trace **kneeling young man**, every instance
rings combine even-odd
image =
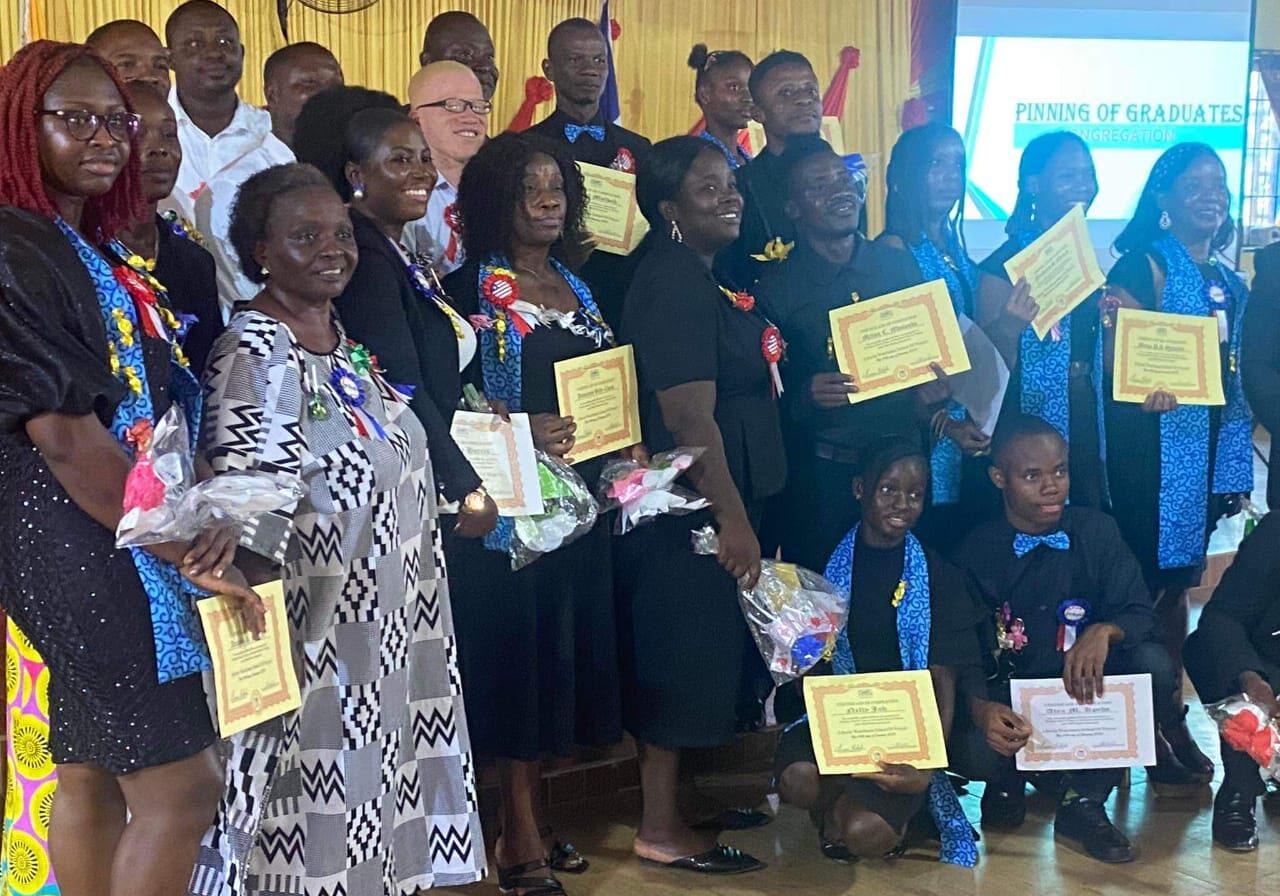
[[[974,725],[957,726],[950,753],[954,769],[965,777],[988,782],[982,801],[983,826],[1015,827],[1025,819],[1025,776],[1016,770],[1014,757],[1032,735],[1029,723],[1010,708],[1009,678],[1062,678],[1068,694],[1085,704],[1102,692],[1105,674],[1150,674],[1157,721],[1166,731],[1180,728],[1181,711],[1172,698],[1177,685],[1174,665],[1165,647],[1157,641],[1157,623],[1139,565],[1111,517],[1094,509],[1065,506],[1070,486],[1067,445],[1054,427],[1037,417],[1012,417],[996,432],[990,476],[1003,495],[1003,517],[978,526],[963,540],[954,559],[978,581],[987,607],[1001,629],[996,673],[984,695],[968,695],[968,714]],[[1089,856],[1106,863],[1131,862],[1136,855],[1128,839],[1111,822],[1103,805],[1123,776],[1123,767],[1042,774],[1037,784],[1061,795],[1055,818],[1055,835],[1080,846]],[[1184,785],[1193,783],[1189,772],[1164,750],[1148,779]]]

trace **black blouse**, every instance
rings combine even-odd
[[[710,381],[716,384],[715,418],[722,435],[729,470],[745,504],[779,493],[785,482],[786,462],[777,404],[760,340],[769,322],[760,311],[738,311],[722,293],[719,283],[693,250],[657,234],[638,250],[644,252],[624,305],[622,336],[635,346],[642,399],[641,409],[647,446],[655,452],[676,447],[671,433],[666,429],[656,397],[657,392],[690,382]]]

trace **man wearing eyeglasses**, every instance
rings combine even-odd
[[[216,262],[219,297],[225,314],[238,302],[252,299],[260,288],[244,277],[228,238],[230,213],[239,186],[251,175],[272,166],[295,161],[292,151],[273,134],[270,114],[241,100],[235,92],[243,72],[244,50],[236,21],[225,9],[210,0],[187,0],[169,16],[165,29],[175,83],[169,99],[176,115],[183,159],[174,191],[167,203],[203,233]]]
[[[463,63],[446,60],[427,65],[414,75],[408,86],[410,113],[421,129],[437,171],[437,180],[429,200],[426,215],[406,228],[405,242],[412,251],[430,255],[437,272],[442,276],[456,270],[465,260],[454,211],[462,170],[485,142],[491,102],[484,97],[482,86],[476,74]]]

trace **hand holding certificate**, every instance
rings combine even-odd
[[[495,414],[456,411],[451,429],[451,435],[478,475],[502,516],[531,516],[543,513],[543,501],[539,486],[538,466],[528,414],[512,414],[508,421]]]
[[[255,588],[266,608],[266,632],[257,640],[243,627],[239,610],[229,599],[216,595],[197,604],[212,659],[218,728],[224,738],[300,707],[300,692],[292,657],[291,641],[282,583],[278,580]]]
[[[557,362],[554,367],[559,408],[561,417],[572,417],[577,427],[572,462],[577,463],[632,446],[642,440],[638,401],[638,389],[633,349],[628,345]]]
[[[1143,403],[1152,392],[1166,392],[1175,396],[1181,405],[1223,405],[1225,401],[1217,319],[1212,316],[1192,316],[1121,308],[1116,313],[1113,389],[1113,399],[1118,402]]]
[[[1019,770],[1066,770],[1155,764],[1155,732],[1150,674],[1124,676],[1105,676],[1103,693],[1087,704],[1082,704],[1068,694],[1061,679],[1015,679],[1010,682],[1012,708],[1032,725],[1033,733],[1027,744],[1017,755],[1016,765]]]
[[[945,768],[949,762],[931,677],[928,671],[905,671],[896,673],[877,673],[837,676],[819,676],[804,679],[804,695],[818,767],[821,774],[868,774],[880,771],[881,764],[907,764],[919,769]]]
[[[1032,324],[1033,330],[1042,341],[1058,323],[1105,282],[1089,236],[1082,206],[1077,205],[1030,245],[1007,261],[1004,268],[1013,283],[1025,278],[1040,309]]]
[[[585,213],[585,223],[593,238],[597,249],[613,254],[628,255],[636,248],[648,231],[648,224],[639,211],[635,198],[635,175],[614,169],[580,162],[578,166],[583,176],[588,201]]]
[[[944,281],[936,280],[931,282],[834,310],[829,315],[833,338],[833,346],[840,371],[852,377],[860,391],[849,396],[849,403],[857,403],[935,380],[936,376],[930,365],[937,364],[949,375],[970,370],[970,363],[961,330]]]

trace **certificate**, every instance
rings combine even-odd
[[[258,640],[245,629],[238,608],[227,598],[215,595],[197,603],[212,660],[217,720],[220,734],[224,738],[300,707],[300,691],[292,658],[291,641],[282,583],[278,580],[254,588],[265,604],[265,634]]]
[[[864,774],[880,771],[879,763],[904,763],[919,769],[944,768],[948,765],[945,741],[930,674],[926,671],[809,677],[804,679],[804,695],[818,767],[821,774]]]
[[[1030,245],[1006,262],[1005,269],[1013,283],[1024,277],[1040,310],[1032,324],[1033,332],[1043,341],[1057,323],[1097,290],[1105,281],[1089,236],[1082,206],[1077,205]]]
[[[554,367],[560,416],[572,417],[577,426],[575,444],[571,454],[573,463],[584,461],[631,446],[641,441],[637,378],[633,350],[629,345],[557,362]]]
[[[840,371],[852,377],[860,391],[849,396],[849,403],[857,403],[935,380],[936,376],[930,365],[937,362],[948,375],[970,370],[970,362],[957,318],[944,281],[941,279],[833,310],[829,314],[834,350]]]
[[[1089,704],[1081,704],[1068,695],[1061,679],[1015,679],[1010,682],[1012,709],[1030,722],[1033,732],[1026,746],[1016,756],[1016,767],[1021,770],[1061,770],[1155,765],[1156,760],[1151,675],[1104,676],[1104,693]]]
[[[1113,399],[1118,402],[1142,403],[1152,392],[1162,391],[1172,393],[1182,405],[1224,405],[1218,322],[1214,316],[1181,315],[1122,308],[1116,314]]]
[[[580,162],[578,166],[582,173],[588,199],[584,219],[586,227],[591,232],[597,250],[620,255],[629,255],[638,245],[648,231],[648,224],[639,210],[635,197],[635,175],[614,169]]]
[[[508,422],[497,415],[465,411],[456,411],[451,428],[451,435],[478,475],[502,516],[527,516],[543,514],[544,506],[539,484],[538,467],[528,414],[511,414]]]

